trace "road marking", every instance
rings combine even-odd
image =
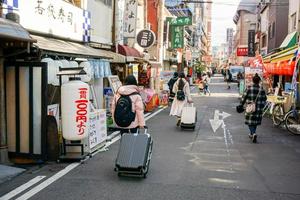
[[[27,192],[15,200],[26,200],[30,198],[48,186],[68,173],[79,165],[81,164],[79,163],[72,163],[62,170],[58,172],[54,175],[43,182],[36,186],[32,189]]]
[[[62,170],[58,172],[54,175],[38,185],[33,188],[15,200],[26,200],[30,198],[42,190],[47,187],[51,184],[65,175],[75,168],[81,164],[79,163],[72,163]],[[106,151],[109,146],[118,141],[121,137],[122,136],[118,136],[114,138],[105,146],[105,147],[93,153],[92,156],[93,156],[100,152]],[[166,108],[167,107],[164,107],[146,117],[145,120],[146,121],[150,119],[158,114]]]
[[[219,110],[215,110],[214,117],[214,119],[211,119],[209,120],[214,133],[215,133],[218,128],[223,124],[224,124],[224,119],[232,115],[228,114],[230,113],[222,112],[221,114]],[[220,117],[221,115],[222,119],[220,121]]]
[[[0,200],[8,200],[12,198],[29,188],[37,183],[46,177],[47,176],[37,176],[26,183],[18,187],[5,195],[1,197],[0,196]]]
[[[145,118],[145,122],[146,121],[150,119],[161,112],[162,111],[167,107],[163,107],[165,108],[162,108],[155,112]]]

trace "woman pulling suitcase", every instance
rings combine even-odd
[[[193,103],[190,93],[190,88],[188,83],[185,79],[185,77],[184,73],[180,72],[178,80],[175,83],[173,87],[173,93],[175,93],[175,97],[171,107],[170,116],[176,116],[177,118],[177,126],[179,126],[181,122],[182,111],[185,106],[189,103]]]

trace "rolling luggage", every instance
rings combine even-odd
[[[196,125],[197,118],[197,114],[196,109],[193,105],[186,107],[183,108],[182,113],[180,127],[183,129],[190,129],[194,130]]]
[[[131,133],[127,133],[123,134],[121,140],[119,150],[116,161],[115,166],[115,171],[118,172],[118,176],[125,175],[137,175],[146,178],[149,168],[150,158],[151,160],[153,142],[151,136],[147,133],[147,129],[145,129],[145,133],[137,133],[133,134]]]

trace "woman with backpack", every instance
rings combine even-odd
[[[179,76],[178,80],[175,83],[173,87],[173,92],[175,93],[175,97],[173,102],[172,103],[170,114],[171,116],[175,116],[178,118],[177,125],[178,127],[180,124],[183,107],[188,103],[192,103],[193,102],[190,94],[190,90],[189,83],[186,81],[184,73],[180,73]]]
[[[124,85],[119,88],[116,93],[112,102],[112,108],[111,112],[115,123],[121,130],[121,135],[124,133],[136,133],[138,128],[144,128],[145,124],[144,113],[144,106],[142,98],[139,93],[139,90],[136,78],[132,75],[128,75],[125,79]]]

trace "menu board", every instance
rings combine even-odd
[[[106,110],[104,109],[100,109],[99,110],[95,110],[95,111],[90,113],[90,117],[89,121],[90,125],[89,132],[89,145],[90,151],[98,145],[101,144],[106,141],[107,137],[106,118]]]
[[[114,75],[115,76],[108,76],[108,79],[113,92],[115,94],[120,86],[122,86],[122,84],[118,76]]]

